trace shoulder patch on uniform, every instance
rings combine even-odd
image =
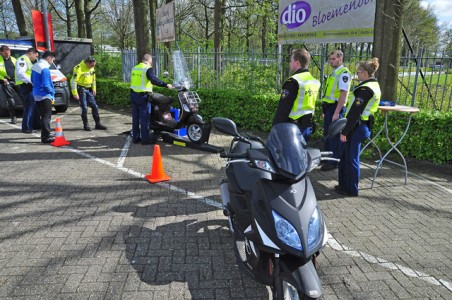
[[[24,61],[24,58],[22,57],[19,59],[22,61]]]
[[[281,93],[281,99],[282,99],[286,98],[289,94],[289,91],[285,89],[283,89]]]
[[[360,97],[357,97],[355,100],[354,105],[356,106],[360,106],[364,103],[364,99]]]
[[[342,79],[344,83],[347,83],[348,81],[348,76],[342,76]]]
[[[19,66],[22,67],[26,66],[25,65],[25,63],[23,62],[19,62]]]

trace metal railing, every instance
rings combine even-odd
[[[260,53],[253,51],[238,51],[214,52],[204,51],[199,48],[194,50],[183,51],[194,84],[197,88],[230,89],[246,90],[258,93],[279,92],[282,84],[289,76],[288,63],[291,56],[287,53]],[[436,110],[451,110],[452,102],[452,59],[444,53],[433,52],[420,48],[416,53],[405,52],[402,56],[399,70],[397,103]],[[325,49],[319,48],[310,51],[312,57],[310,68],[311,73],[323,83],[325,78],[332,70],[328,63],[329,55]],[[344,51],[345,65],[350,69],[353,78],[356,78],[356,66],[359,61],[370,59],[371,55],[369,50],[362,51],[356,48],[350,48]],[[170,55],[161,50],[153,54],[154,73],[159,76],[164,70],[172,73],[173,69]],[[123,81],[130,81],[130,72],[137,61],[135,50],[124,50],[122,54],[123,74]]]

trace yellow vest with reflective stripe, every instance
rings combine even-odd
[[[3,56],[0,55],[0,80],[2,80],[6,77],[8,76],[6,72],[6,69]],[[14,65],[14,67],[16,63],[16,59],[12,56],[10,56],[11,61]]]
[[[324,95],[322,99],[322,102],[329,103],[334,103],[338,101],[340,96],[339,81],[343,73],[350,73],[348,69],[343,66],[339,68],[333,71],[333,72],[328,78],[326,82],[326,89]],[[347,101],[343,104],[345,105]]]
[[[96,91],[96,80],[95,71],[94,67],[90,68],[86,65],[85,61],[82,61],[82,62],[75,66],[73,70],[73,75],[71,79],[71,89],[73,96],[78,95],[77,86],[78,85],[86,88],[90,88],[94,91]]]
[[[31,78],[32,68],[33,64],[29,58],[25,53],[24,55],[20,56],[18,60],[19,60],[22,58],[24,59],[26,64],[27,64],[27,69],[25,73],[29,78]],[[19,78],[17,73],[17,69],[16,67],[15,74],[16,80],[16,84],[19,85],[23,83],[23,81],[19,80]]]
[[[142,62],[134,67],[131,72],[131,85],[130,87],[133,91],[138,92],[152,92],[153,85],[152,84],[148,78],[147,79],[146,73],[150,66]]]
[[[314,112],[316,99],[317,99],[320,86],[320,82],[316,79],[308,72],[303,72],[295,74],[291,77],[297,81],[299,86],[298,93],[291,111],[289,115],[289,118],[296,120],[303,116],[307,114],[313,114]]]
[[[374,93],[373,97],[369,100],[364,110],[361,114],[361,120],[365,121],[369,120],[369,116],[374,114],[378,109],[379,104],[381,97],[381,90],[378,82],[376,81],[370,81],[356,87],[355,89],[365,86],[369,87],[373,92]],[[353,98],[349,101],[345,115],[346,117],[349,111],[350,111],[351,107],[355,101],[355,97],[353,94]]]

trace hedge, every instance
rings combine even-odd
[[[272,121],[279,99],[279,95],[274,93],[264,94],[253,94],[247,91],[202,89],[196,90],[201,99],[200,113],[206,122],[215,117],[225,117],[234,120],[240,130],[248,130],[266,132],[270,131]],[[452,112],[422,111],[413,115],[409,131],[398,148],[405,156],[409,156],[419,160],[427,160],[437,164],[452,164],[452,131],[449,126],[452,122]],[[129,83],[125,83],[107,79],[98,79],[97,87],[98,91],[98,101],[124,108],[130,106],[129,91],[130,93]],[[402,134],[408,121],[408,114],[391,112],[388,119],[391,139],[394,143]],[[316,113],[315,120],[318,126],[312,139],[322,139],[322,127],[323,121],[320,113]],[[391,149],[383,132],[376,142],[382,151]],[[177,99],[177,91],[154,87],[154,92],[170,95]],[[383,125],[383,114],[376,114],[374,133]],[[321,112],[320,102],[318,102],[316,112]],[[173,104],[176,108],[179,104],[176,99]]]

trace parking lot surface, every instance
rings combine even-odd
[[[153,145],[133,144],[125,132],[131,128],[131,118],[127,111],[101,109],[101,117],[108,130],[83,131],[79,108],[71,106],[65,114],[53,115],[53,129],[55,117],[59,116],[65,137],[72,144],[59,148],[41,144],[39,134],[25,134],[20,131],[20,123],[11,126],[7,117],[0,120],[0,299],[270,299],[271,293],[269,289],[254,282],[240,272],[234,257],[232,239],[227,229],[227,222],[220,208],[219,183],[223,176],[224,159],[215,154],[159,142],[165,173],[172,177],[170,181],[152,185],[142,177],[150,172],[153,158]],[[324,299],[452,299],[452,171],[445,169],[448,174],[419,170],[410,172],[407,185],[404,185],[404,174],[398,166],[386,164],[371,190],[371,181],[375,168],[375,162],[363,162],[359,198],[347,198],[334,192],[337,173],[314,170],[310,175],[331,236],[320,258],[320,277],[324,291]],[[228,146],[230,138],[213,132],[209,143],[219,146]]]

